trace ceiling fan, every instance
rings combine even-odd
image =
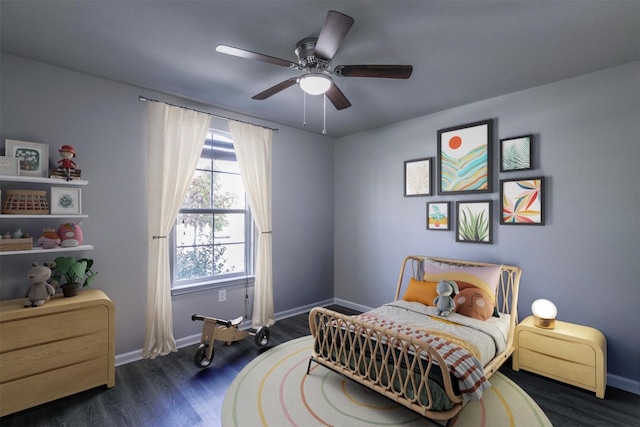
[[[258,60],[306,72],[298,77],[293,77],[283,81],[252,97],[257,100],[264,100],[292,86],[297,84],[307,93],[314,95],[325,93],[328,98],[338,111],[352,106],[349,101],[332,79],[332,75],[344,77],[362,77],[407,79],[411,76],[413,68],[411,65],[341,65],[331,68],[331,61],[354,22],[353,18],[336,11],[329,11],[318,37],[305,38],[297,43],[294,51],[298,59],[297,63],[291,61],[222,44],[216,46],[216,51],[222,53],[248,59]]]

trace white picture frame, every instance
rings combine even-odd
[[[17,140],[5,139],[5,156],[11,157],[15,157],[19,159],[19,175],[23,176],[48,177],[49,167],[49,146],[45,144],[22,141]]]
[[[0,156],[0,175],[13,176],[18,176],[20,171],[19,166],[19,159],[15,157],[5,156]]]
[[[51,187],[51,201],[50,206],[51,210],[51,214],[66,215],[78,215],[82,214],[81,197],[81,188],[65,187]]]

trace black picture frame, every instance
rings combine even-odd
[[[476,122],[438,130],[437,137],[438,171],[437,180],[438,194],[463,194],[492,193],[493,169],[492,161],[493,119]]]
[[[533,135],[530,134],[502,139],[500,141],[500,172],[507,172],[527,170],[533,169],[532,158]]]
[[[492,200],[477,200],[473,201],[456,201],[456,242],[488,244],[493,244],[493,228],[492,217],[493,205]]]
[[[404,161],[404,197],[408,197],[431,196],[433,187],[432,183],[433,171],[433,157],[423,158]]]
[[[500,225],[517,225],[540,226],[545,224],[545,177],[539,176],[540,177],[526,178],[506,179],[500,181]]]
[[[442,202],[427,202],[426,207],[426,229],[436,231],[447,231],[451,230],[451,202],[447,201]]]

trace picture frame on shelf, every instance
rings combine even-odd
[[[526,170],[532,170],[532,151],[533,135],[523,135],[514,137],[502,139],[500,141],[500,172],[508,172]]]
[[[82,214],[81,195],[81,188],[63,187],[51,187],[51,214],[74,215],[78,215]]]
[[[450,208],[450,202],[427,202],[427,230],[448,231],[451,229]]]
[[[500,180],[500,198],[501,202],[500,217],[500,224],[505,225],[545,225],[545,177],[535,177],[533,178],[523,178]]]
[[[8,156],[0,156],[0,175],[13,176],[19,176],[20,169],[19,158]]]
[[[422,158],[420,159],[408,160],[404,162],[404,197],[428,196],[432,195],[432,162],[433,158]]]
[[[438,170],[438,194],[457,194],[488,193],[492,192],[492,155],[493,119],[481,121],[438,130],[437,135]]]
[[[493,240],[492,207],[492,200],[481,200],[477,201],[460,201],[456,202],[456,242],[492,244]]]
[[[19,158],[19,176],[48,177],[49,163],[49,146],[45,144],[30,142],[9,139],[5,139],[5,156],[14,157]]]

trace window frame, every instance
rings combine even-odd
[[[253,286],[255,279],[255,245],[256,229],[246,197],[245,190],[245,209],[233,208],[229,209],[213,208],[204,210],[200,209],[180,209],[179,213],[205,213],[213,215],[223,213],[241,213],[245,215],[244,225],[245,229],[244,252],[245,265],[243,272],[217,276],[184,280],[177,283],[175,266],[177,257],[177,217],[170,235],[170,257],[171,295],[178,295],[207,290],[225,288],[232,286]],[[236,160],[235,152],[230,153],[229,150],[233,150],[230,133],[214,129],[209,129],[202,154],[199,158],[226,160]],[[207,147],[211,147],[210,155],[207,155]]]

